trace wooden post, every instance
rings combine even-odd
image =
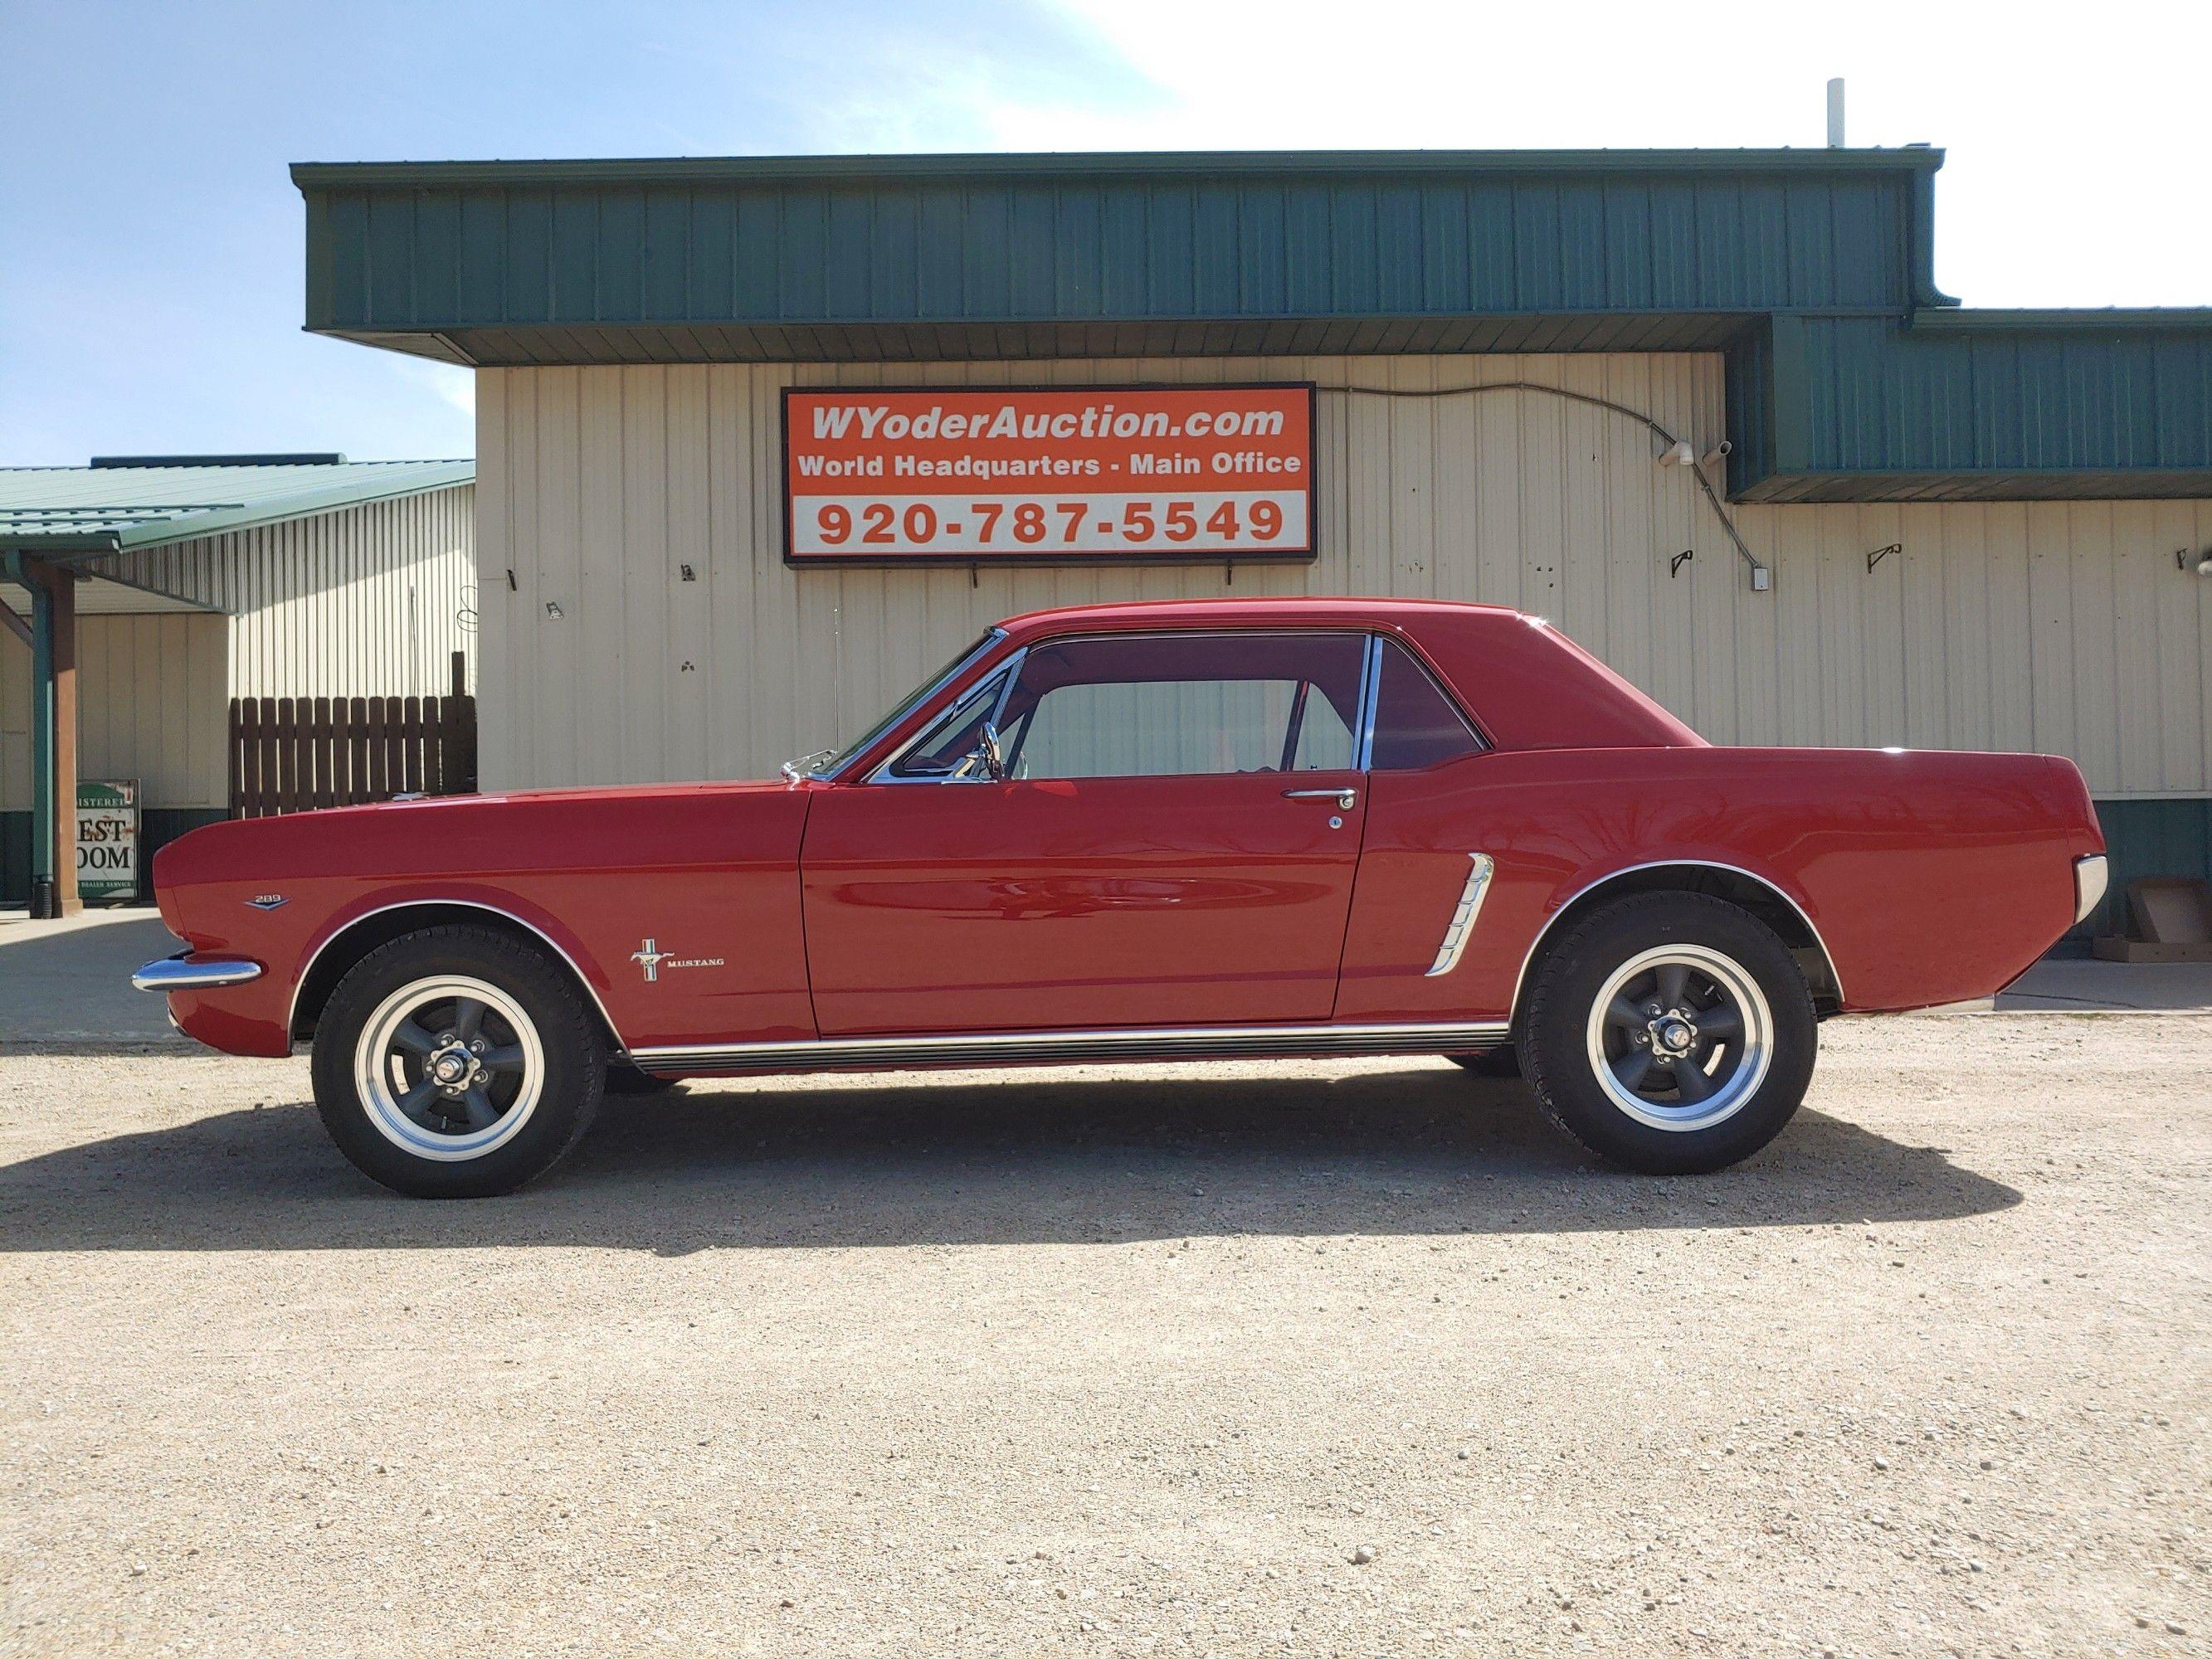
[[[33,848],[29,914],[37,919],[76,915],[82,908],[76,881],[77,700],[75,579],[67,568],[27,558],[21,561],[20,571],[33,596]]]
[[[77,810],[79,773],[79,720],[78,634],[75,574],[67,566],[50,565],[46,574],[53,591],[55,890],[57,915],[70,916],[82,911],[77,871]]]

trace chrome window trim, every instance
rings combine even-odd
[[[2100,854],[2078,857],[2073,864],[2076,902],[2075,921],[2076,925],[2087,920],[2103,901],[2110,883],[2107,855]]]
[[[1471,866],[1437,955],[1424,977],[1434,977],[1449,974],[1458,966],[1481,908],[1494,872],[1494,860],[1484,852],[1469,853]]]
[[[989,628],[974,647],[922,690],[908,697],[908,706],[919,708],[940,695],[963,674],[1008,637],[1004,628],[995,624]],[[810,771],[804,775],[815,781],[833,781],[863,758],[863,751],[855,751],[833,771]]]
[[[939,731],[967,702],[966,694],[953,700],[875,769],[866,780],[866,783],[904,786],[919,785],[965,784],[993,781],[987,776],[947,775],[920,776],[896,775],[892,769]],[[971,690],[979,692],[988,688],[994,678],[1000,681],[989,719],[996,725],[1030,648],[1025,646],[1014,652]]]
[[[1370,631],[1365,634],[1366,653],[1363,671],[1358,737],[1353,757],[1354,769],[1364,774],[1372,771],[1371,762],[1379,702],[1379,686],[1382,654],[1382,641],[1381,635]]]
[[[216,988],[246,983],[261,977],[264,970],[261,963],[248,959],[213,957],[191,960],[189,951],[148,963],[131,975],[131,982],[137,990],[165,994],[177,990]]]
[[[1845,996],[1840,973],[1825,940],[1804,908],[1771,879],[1743,867],[1710,860],[1678,858],[1651,860],[1613,870],[1584,884],[1552,910],[1526,952],[1516,978],[1508,1014],[1517,1017],[1528,970],[1553,927],[1581,898],[1611,882],[1643,871],[1666,868],[1708,868],[1744,877],[1768,890],[1789,906],[1808,928],[1826,963],[1839,1003]]]
[[[798,1042],[668,1045],[630,1050],[630,1060],[647,1072],[811,1069],[907,1060],[918,1065],[950,1065],[999,1060],[1073,1059],[1162,1062],[1201,1056],[1265,1054],[1283,1056],[1392,1053],[1427,1054],[1492,1046],[1507,1039],[1510,1028],[1500,1020],[1367,1024],[1135,1028],[818,1038]]]
[[[437,906],[471,909],[501,917],[528,931],[555,952],[576,976],[598,1009],[615,1042],[615,1054],[628,1054],[627,1047],[599,993],[573,957],[541,928],[510,911],[480,900],[445,897],[417,897],[374,908],[350,919],[321,942],[301,967],[293,983],[285,1025],[288,1054],[294,1040],[299,995],[317,962],[335,941],[372,917],[404,909]]]

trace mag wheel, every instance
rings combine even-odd
[[[1688,1173],[1719,1169],[1745,1158],[1778,1134],[1794,1113],[1809,1081],[1817,1039],[1810,993],[1792,955],[1761,922],[1735,906],[1705,896],[1672,893],[1639,896],[1594,912],[1546,958],[1531,998],[1526,1023],[1534,1086],[1551,1115],[1585,1146],[1608,1159],[1648,1173]]]
[[[605,1061],[599,1036],[567,975],[536,951],[489,928],[441,927],[407,935],[370,953],[340,981],[319,1023],[313,1062],[319,1114],[342,1151],[364,1174],[397,1190],[416,1196],[483,1196],[511,1191],[542,1173],[569,1149],[586,1127],[604,1088]]]

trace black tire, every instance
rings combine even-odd
[[[1520,1079],[1523,1073],[1516,1048],[1510,1042],[1476,1053],[1445,1054],[1444,1058],[1474,1075],[1487,1079],[1509,1080]]]
[[[340,980],[318,1023],[312,1065],[314,1096],[325,1126],[347,1158],[373,1180],[410,1197],[490,1197],[512,1192],[544,1173],[574,1146],[592,1121],[604,1091],[607,1060],[599,1028],[567,970],[535,948],[497,930],[448,925],[407,934],[372,951]],[[465,1098],[436,1089],[427,1068],[450,1053],[474,1080]],[[484,1047],[472,1060],[436,1028],[452,1022],[457,1039],[470,1002],[477,1006],[474,1035]],[[438,985],[458,981],[489,988],[489,999],[433,995]],[[371,1022],[395,1035],[373,1062],[362,1048]],[[427,1092],[431,1104],[411,1109],[403,1103]],[[421,997],[419,1019],[409,1014],[409,997]],[[437,1115],[473,1113],[465,1125]],[[437,1054],[421,1053],[426,1033]]]
[[[1521,1048],[1528,1082],[1549,1115],[1583,1146],[1608,1161],[1645,1174],[1707,1173],[1735,1164],[1765,1146],[1790,1121],[1809,1084],[1817,1049],[1817,1022],[1809,988],[1791,952],[1763,923],[1735,905],[1706,896],[1673,892],[1639,895],[1595,910],[1547,953],[1527,1006]],[[1695,1101],[1674,1078],[1680,1059],[1650,1059],[1676,1042],[1686,1042],[1704,1099]],[[1673,1005],[1662,1004],[1658,973],[1686,962]],[[1609,992],[1614,977],[1650,953],[1659,963]],[[1592,1044],[1608,1055],[1609,1081],[1600,1079]],[[1640,1021],[1656,1006],[1663,1012],[1635,1035]],[[1692,1016],[1681,1023],[1669,1018],[1679,1005]]]

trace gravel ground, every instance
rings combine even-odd
[[[147,1055],[0,1057],[0,1651],[12,1653],[1002,1655],[2212,1653],[2212,1017],[1937,1017],[1832,1025],[1812,1099],[1781,1142],[1740,1171],[1674,1183],[1595,1171],[1552,1134],[1519,1090],[1412,1060],[706,1085],[669,1100],[613,1103],[578,1156],[541,1188],[511,1200],[430,1206],[385,1196],[342,1165],[304,1101],[305,1064]]]

